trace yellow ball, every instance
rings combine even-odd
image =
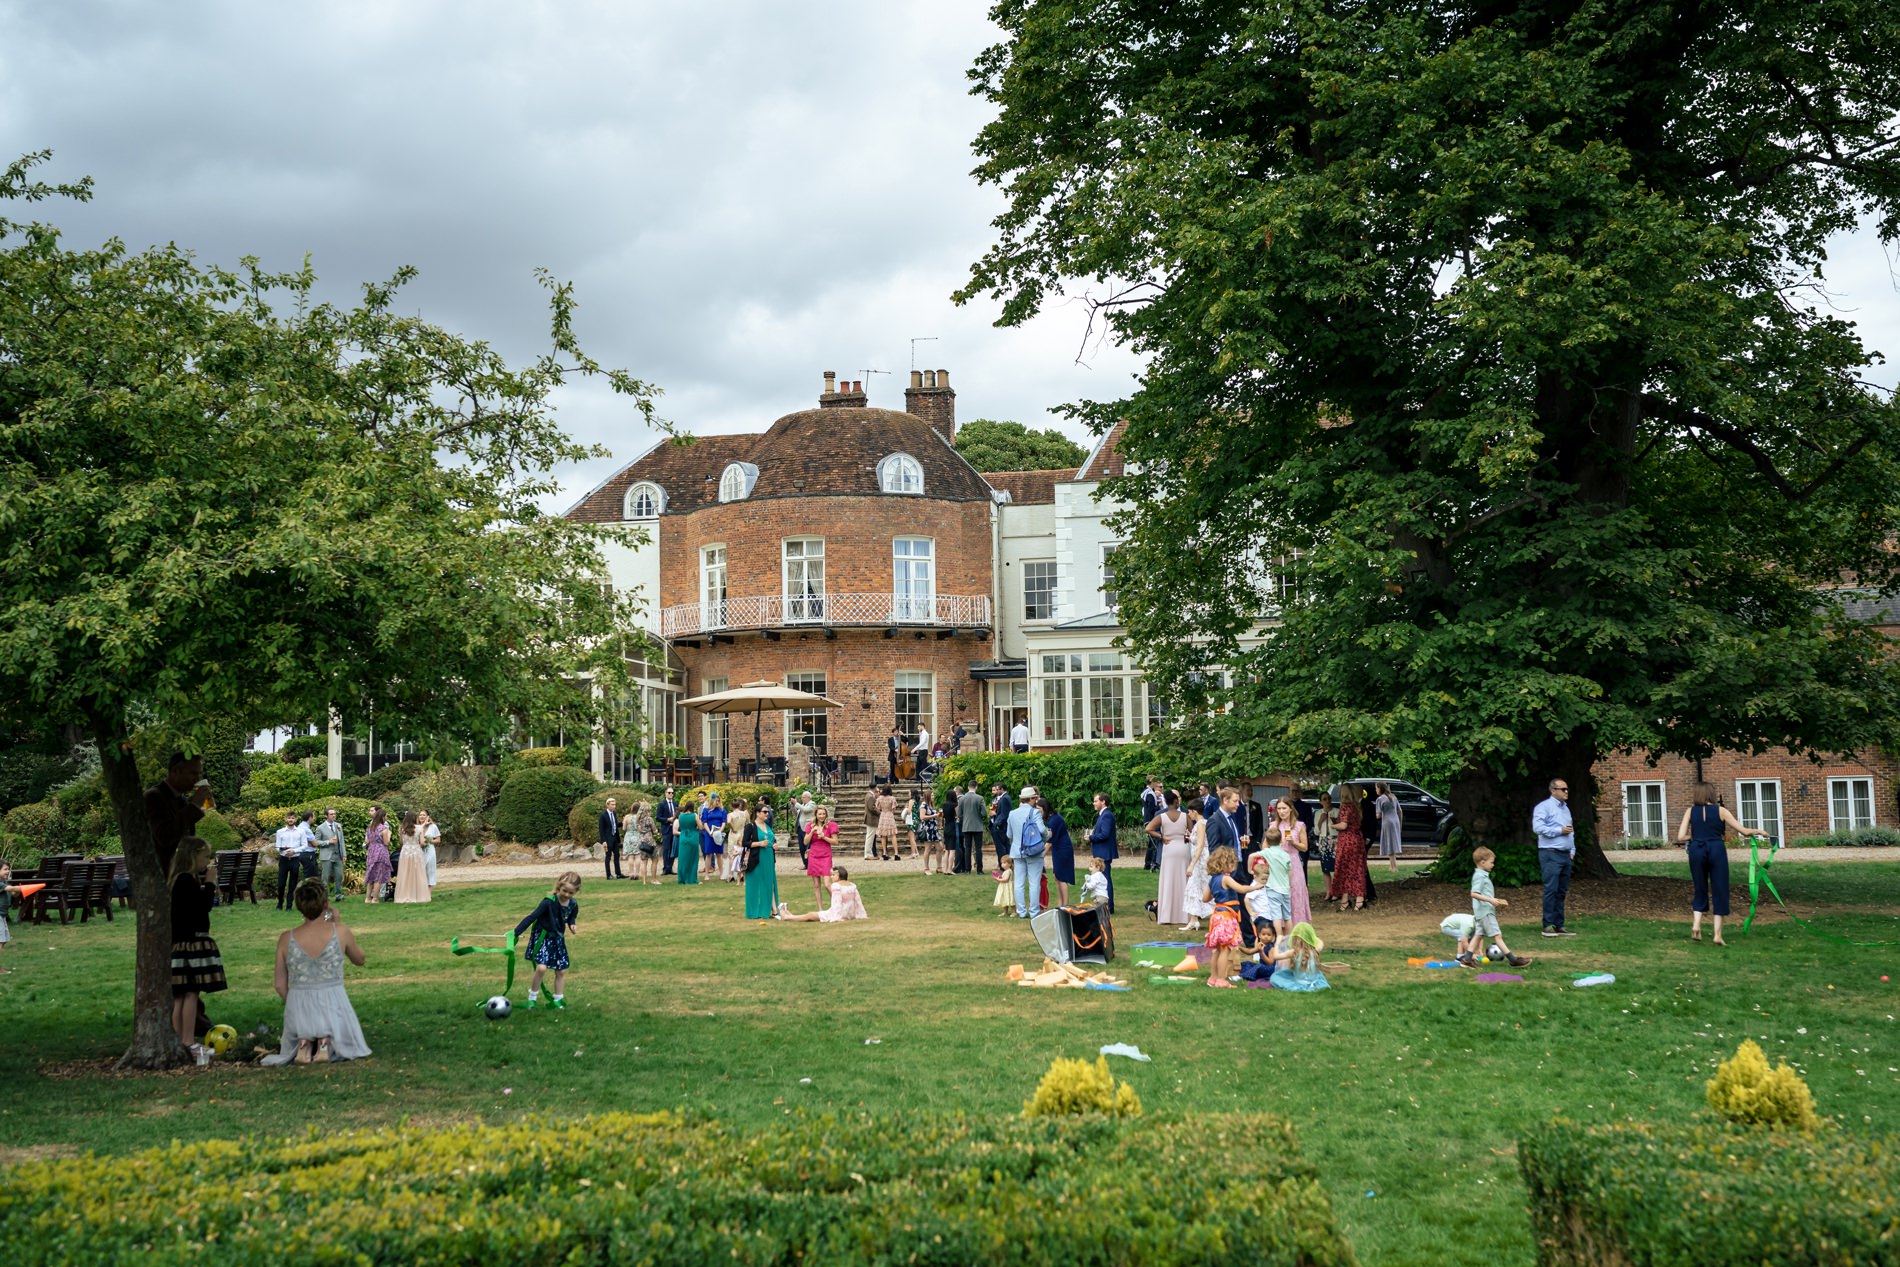
[[[237,1040],[238,1036],[234,1028],[227,1024],[219,1024],[210,1028],[205,1037],[204,1044],[217,1054],[223,1054],[231,1049]]]

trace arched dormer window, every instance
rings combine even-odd
[[[663,512],[665,503],[664,491],[657,485],[649,482],[640,482],[630,487],[626,494],[622,518],[630,520],[644,520],[656,518]]]
[[[906,453],[896,453],[885,458],[878,466],[880,491],[886,493],[918,495],[924,492],[923,472],[918,461]]]
[[[757,480],[758,468],[750,463],[736,462],[728,465],[722,474],[719,485],[719,501],[723,503],[746,499],[751,493]]]

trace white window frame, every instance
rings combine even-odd
[[[1829,776],[1826,781],[1830,832],[1866,829],[1877,825],[1877,814],[1876,801],[1873,789],[1874,781],[1871,776]],[[1856,821],[1854,810],[1854,785],[1865,785],[1867,816],[1864,822]],[[1837,786],[1845,789],[1849,813],[1848,821],[1842,822],[1836,812],[1836,790]]]
[[[921,463],[908,453],[899,452],[888,455],[878,465],[878,480],[880,491],[888,494],[921,496],[925,489],[924,479]]]
[[[700,547],[700,599],[702,628],[722,628],[726,626],[729,603],[729,580],[727,547],[722,543],[710,543]],[[711,582],[715,574],[718,578],[717,597]]]
[[[623,518],[629,520],[646,520],[657,518],[665,510],[665,497],[664,490],[656,484],[646,481],[633,484],[627,491],[623,506]],[[651,497],[652,507],[650,513],[642,514],[637,511],[637,502],[643,494]]]
[[[702,753],[713,761],[715,770],[725,770],[730,768],[730,715],[708,713],[702,717]],[[711,694],[728,689],[729,678],[722,676],[701,679],[702,693]]]
[[[938,731],[935,714],[937,705],[936,673],[926,670],[896,670],[893,675],[892,716],[899,728],[901,738],[906,750],[917,740],[917,725],[898,720],[904,715],[899,713],[897,703],[899,691],[919,689],[915,684],[905,685],[903,679],[908,675],[925,678],[925,683],[921,689],[927,694],[927,708],[912,715],[913,719],[924,723],[933,736],[933,743]]]
[[[1736,799],[1735,812],[1737,820],[1747,827],[1757,827],[1767,831],[1777,841],[1783,841],[1783,820],[1785,801],[1782,795],[1782,781],[1778,778],[1758,778],[1754,779],[1738,779],[1735,784]],[[1772,823],[1762,820],[1760,813],[1760,788],[1774,787],[1775,816]],[[1743,788],[1752,789],[1745,800]]]
[[[749,497],[756,483],[758,472],[756,467],[749,463],[735,462],[727,465],[722,473],[719,484],[718,500],[722,503],[742,500]]]
[[[1037,623],[1053,621],[1055,612],[1055,599],[1060,577],[1059,562],[1055,559],[1029,559],[1022,562],[1023,619],[1027,623]],[[1031,609],[1029,581],[1032,569],[1037,569],[1039,576],[1042,568],[1048,568],[1048,587],[1041,591],[1046,611],[1042,614],[1034,614]]]
[[[826,594],[825,561],[825,538],[802,536],[783,539],[781,543],[781,577],[785,624],[814,624],[822,621]],[[795,586],[793,575],[795,564],[801,575]],[[800,549],[797,557],[792,553],[795,546]],[[816,564],[815,579],[812,571]]]
[[[828,752],[829,738],[829,711],[821,707],[812,709],[791,709],[783,712],[782,736],[784,755],[790,756],[798,722],[806,720],[816,721],[822,733],[822,739],[818,749],[821,753]],[[781,680],[785,686],[819,695],[828,695],[829,677],[824,670],[786,672]]]
[[[1625,838],[1667,838],[1668,832],[1667,797],[1667,783],[1659,780],[1629,780],[1622,783],[1623,814],[1623,834]],[[1653,821],[1658,831],[1636,830],[1632,823],[1630,792],[1639,789],[1646,794],[1653,789],[1656,794],[1654,803],[1656,815]],[[1640,811],[1647,817],[1648,804],[1645,804]]]
[[[912,623],[933,621],[935,617],[936,578],[934,537],[900,536],[893,539],[892,620]],[[923,565],[923,594],[918,595],[916,568],[920,561]],[[924,547],[920,554],[914,550],[919,544]],[[904,546],[913,547],[910,551],[899,550]]]

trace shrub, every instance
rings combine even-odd
[[[215,852],[239,847],[242,841],[238,833],[226,819],[216,811],[208,811],[197,825],[194,833],[206,841]]]
[[[494,815],[494,827],[505,838],[529,844],[558,840],[567,837],[567,815],[575,804],[600,786],[594,776],[585,770],[566,766],[525,767],[509,777],[502,790]]]
[[[1790,842],[1790,847],[1812,848],[1827,847],[1900,847],[1900,829],[1876,826],[1862,829],[1836,831],[1824,835],[1799,838]]]
[[[373,800],[386,797],[426,771],[424,764],[416,761],[402,761],[385,766],[361,776],[345,779],[338,789],[340,794],[351,797]]]
[[[1519,1163],[1526,1183],[1538,1263],[1548,1267],[1592,1267],[1612,1263],[1638,1267],[1728,1267],[1732,1264],[1891,1264],[1900,1178],[1900,1147],[1895,1140],[1857,1137],[1842,1131],[1786,1133],[1711,1123],[1687,1128],[1639,1123],[1589,1127],[1561,1121],[1536,1129],[1519,1141]]]
[[[328,737],[324,735],[306,735],[293,737],[286,741],[278,754],[283,762],[296,762],[308,757],[328,757]]]
[[[1111,744],[1090,742],[1048,752],[1018,754],[1007,752],[961,753],[944,761],[938,778],[939,790],[948,782],[966,785],[974,779],[986,796],[993,783],[1003,783],[1013,800],[1023,786],[1034,785],[1048,804],[1059,810],[1072,826],[1086,828],[1094,822],[1093,794],[1104,791],[1120,828],[1138,829],[1140,817],[1140,797],[1148,774],[1155,771],[1155,757],[1145,744]]]
[[[1098,1056],[1094,1063],[1079,1059],[1057,1058],[1043,1077],[1033,1096],[1024,1106],[1025,1118],[1103,1114],[1114,1117],[1135,1117],[1141,1114],[1140,1101],[1133,1088],[1124,1082],[1118,1083],[1111,1073],[1105,1056]]]
[[[1629,850],[1661,850],[1669,847],[1668,841],[1658,837],[1626,837],[1615,843],[1614,848]]]
[[[965,1117],[798,1117],[751,1132],[697,1116],[608,1114],[572,1119],[312,1135],[288,1142],[202,1141],[118,1157],[86,1156],[16,1163],[0,1191],[0,1241],[18,1264],[149,1262],[176,1253],[198,1267],[248,1267],[256,1263],[480,1263],[492,1267],[577,1263],[823,1263],[827,1266],[1033,1262],[1050,1267],[1117,1262],[1159,1267],[1242,1260],[1265,1267],[1345,1267],[1355,1261],[1312,1166],[1302,1159],[1289,1124],[1263,1115],[1226,1114],[1168,1122],[1068,1119],[990,1121]],[[1176,1183],[1130,1183],[1127,1176],[1192,1174],[1194,1197],[1184,1200]]]
[[[729,810],[735,798],[743,797],[750,806],[761,796],[765,796],[775,807],[786,803],[784,790],[767,784],[749,783],[711,783],[693,788],[683,796],[677,798],[682,804],[687,799],[693,800],[695,804],[703,806],[711,794],[719,794],[722,799],[722,805]]]
[[[235,722],[225,718],[213,724],[203,746],[203,774],[218,804],[234,805],[241,796],[242,787],[250,773],[243,760],[244,730]]]
[[[300,766],[279,761],[253,772],[243,786],[238,802],[243,808],[258,809],[267,806],[279,806],[308,799],[319,791],[319,782]]]
[[[364,839],[372,809],[376,803],[365,799],[336,796],[320,796],[303,802],[268,807],[259,811],[259,818],[265,830],[258,834],[268,835],[282,825],[283,814],[288,810],[298,812],[311,811],[318,822],[322,821],[325,809],[334,808],[338,811],[338,821],[342,828],[346,854],[346,866],[362,871],[366,864]],[[392,852],[397,824],[391,816]]]
[[[248,751],[242,753],[240,757],[240,764],[246,776],[259,770],[275,764],[280,764],[280,758],[275,754],[267,752]]]
[[[1497,857],[1492,871],[1493,883],[1498,888],[1542,885],[1542,875],[1536,847],[1526,842],[1508,841],[1491,845]],[[1454,828],[1440,847],[1436,859],[1427,872],[1431,878],[1442,882],[1461,885],[1468,884],[1475,869],[1472,857],[1476,844],[1463,828]]]
[[[19,839],[38,854],[61,851],[61,845],[65,838],[62,816],[56,803],[49,801],[41,801],[15,807],[5,814],[4,824],[6,833]]]
[[[426,810],[441,829],[444,847],[473,846],[481,837],[485,822],[484,810],[488,800],[487,785],[492,775],[490,767],[450,765],[415,776],[387,798],[392,814],[407,810]]]
[[[78,772],[76,765],[67,757],[44,754],[21,746],[0,751],[0,814],[14,807],[42,801],[52,788],[73,778]]]
[[[624,815],[640,800],[656,805],[658,798],[645,789],[652,785],[596,785],[596,788],[573,806],[566,815],[566,837],[578,845],[591,846],[598,842],[598,815],[602,811],[609,796],[617,798],[619,811]]]
[[[1820,1124],[1810,1089],[1794,1070],[1784,1063],[1771,1069],[1761,1048],[1753,1040],[1744,1040],[1733,1057],[1719,1065],[1715,1076],[1706,1085],[1706,1097],[1711,1108],[1732,1122],[1743,1125],[1812,1130]]]

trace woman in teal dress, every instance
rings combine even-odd
[[[745,917],[749,919],[769,919],[777,917],[779,900],[776,880],[775,837],[767,818],[769,807],[762,798],[754,805],[752,819],[745,829]]]
[[[681,806],[678,818],[679,835],[677,865],[678,883],[682,885],[699,885],[699,864],[701,856],[701,832],[695,803],[690,801]]]

